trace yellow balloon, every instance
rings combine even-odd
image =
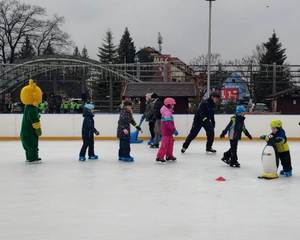
[[[42,101],[42,97],[43,95],[42,91],[31,78],[29,81],[29,84],[22,89],[20,95],[21,102],[25,105],[32,105],[37,107]]]

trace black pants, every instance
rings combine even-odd
[[[214,130],[214,129],[211,123],[210,122],[202,123],[198,123],[194,120],[192,128],[190,132],[183,145],[183,148],[187,149],[192,141],[196,138],[202,127],[204,128],[206,132],[207,140],[206,149],[211,149],[214,141],[214,135],[215,137]]]
[[[281,164],[283,168],[284,172],[287,172],[292,170],[291,160],[290,153],[289,151],[286,152],[278,153],[278,156],[281,162]]]
[[[95,155],[94,150],[94,137],[83,137],[83,144],[80,152],[80,156],[83,157],[86,155],[87,147],[88,149],[88,153],[89,157],[90,157]]]
[[[224,153],[224,157],[226,160],[230,160],[230,158],[232,162],[237,162],[238,160],[237,152],[238,144],[238,140],[230,140],[230,149],[226,152]]]
[[[151,136],[151,140],[155,138],[155,130],[154,132],[155,125],[155,121],[150,121],[149,124],[149,129]]]
[[[130,138],[120,138],[119,141],[119,157],[130,157],[130,150],[131,152],[130,145]]]

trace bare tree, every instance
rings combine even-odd
[[[203,54],[193,59],[190,63],[190,65],[199,65],[204,66],[208,65],[208,55],[205,55]],[[211,63],[212,65],[216,65],[222,63],[221,55],[218,53],[212,53],[211,58]]]
[[[73,44],[70,40],[70,36],[65,32],[61,30],[61,26],[64,22],[64,18],[55,15],[53,19],[52,20],[48,20],[41,22],[41,27],[38,32],[37,31],[33,37],[35,46],[37,51],[37,55],[40,56],[49,45],[50,45],[57,50],[55,51],[63,50],[67,48]]]
[[[55,47],[61,47],[70,44],[68,33],[63,32],[60,28],[63,23],[63,18],[55,16],[53,20],[45,20],[46,16],[46,11],[43,7],[23,3],[18,0],[2,0],[0,3],[0,55],[4,63],[12,63],[15,61],[17,52],[27,36],[33,39],[34,45],[39,55],[43,49],[44,49],[50,44]]]

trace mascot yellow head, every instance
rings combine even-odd
[[[43,94],[41,90],[36,84],[33,80],[29,80],[29,84],[22,89],[20,94],[21,102],[25,105],[32,105],[37,107],[42,101],[42,98]]]

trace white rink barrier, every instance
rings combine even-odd
[[[44,138],[53,139],[78,139],[81,135],[81,130],[83,118],[81,114],[43,114],[41,117],[42,129]],[[300,128],[299,124],[300,120],[300,115],[247,115],[245,123],[247,128],[253,137],[257,138],[262,135],[270,133],[270,123],[272,119],[279,119],[283,121],[284,128],[287,132],[287,136],[291,139],[300,140]],[[0,114],[0,140],[18,139],[22,120],[22,114]],[[119,114],[95,114],[95,126],[100,132],[100,137],[97,139],[115,139]],[[179,138],[183,138],[187,136],[191,128],[193,120],[193,115],[174,115],[176,126],[179,132]],[[216,115],[216,128],[215,130],[217,138],[229,122],[231,115]],[[143,138],[149,137],[148,123],[144,122],[142,127],[144,132],[139,136]],[[135,114],[134,117],[137,122],[139,122],[141,115]],[[205,131],[201,130],[199,136],[200,138],[205,136]]]

